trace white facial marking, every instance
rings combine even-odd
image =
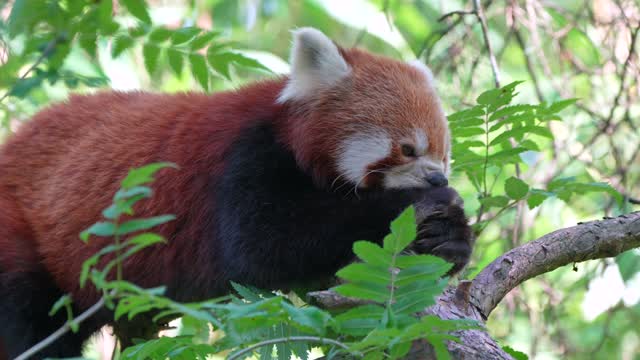
[[[342,144],[339,149],[338,162],[338,169],[341,175],[348,180],[361,186],[361,181],[367,174],[367,167],[372,164],[385,158],[390,154],[392,142],[387,133],[382,130],[376,130],[363,133],[357,133],[347,138]]]
[[[423,130],[419,129],[415,129],[414,138],[415,142],[416,150],[418,154],[423,155],[427,153],[428,145],[428,139],[427,135]]]
[[[290,100],[301,99],[312,96],[319,90],[329,88],[350,73],[351,69],[340,53],[336,45],[323,33],[313,28],[301,28],[293,31],[294,39],[290,57],[291,69],[290,77],[285,87],[276,101],[282,103]]]
[[[445,172],[445,167],[442,161],[435,160],[427,156],[421,156],[413,162],[395,167],[390,170],[385,177],[384,184],[385,188],[422,188],[427,187],[426,176],[432,172]]]

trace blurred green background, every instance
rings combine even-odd
[[[147,1],[152,26],[173,29],[193,27],[213,31],[210,41],[225,51],[218,62],[198,63],[198,51],[185,55],[163,47],[161,31],[134,33],[143,16],[135,10],[143,1],[114,1],[111,9],[99,1],[9,1],[0,6],[0,138],[13,132],[34,113],[53,101],[63,100],[72,92],[93,92],[102,89],[163,91],[215,91],[238,87],[247,82],[288,72],[287,58],[291,40],[290,29],[303,26],[317,27],[343,47],[358,46],[399,59],[424,61],[433,69],[447,114],[473,105],[478,94],[495,86],[487,49],[472,2],[449,0],[298,0],[257,0]],[[640,63],[636,38],[640,27],[640,1],[608,0],[564,1],[517,0],[482,2],[488,22],[489,36],[503,85],[522,79],[516,103],[552,102],[576,97],[579,101],[562,112],[562,120],[548,123],[554,139],[540,143],[539,151],[522,153],[521,179],[543,190],[553,179],[572,177],[588,183],[608,183],[624,197],[620,204],[609,192],[554,194],[540,206],[530,209],[524,202],[504,209],[480,208],[479,195],[464,172],[454,170],[451,183],[464,196],[467,212],[473,222],[484,222],[471,265],[463,276],[470,278],[503,252],[550,232],[583,221],[637,210],[640,202],[640,101]],[[489,332],[502,343],[526,353],[533,359],[640,359],[640,253],[636,249],[616,257],[561,268],[526,283],[510,292],[488,321]],[[508,176],[500,167],[489,170],[498,183]],[[80,21],[94,2],[98,13]],[[108,29],[112,21],[120,28]]]

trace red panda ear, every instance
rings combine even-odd
[[[427,81],[428,85],[434,88],[436,87],[436,82],[432,72],[428,66],[426,65],[421,61],[417,59],[416,60],[410,61],[409,64],[410,65],[417,69],[423,74]]]
[[[278,98],[278,102],[283,103],[287,101],[303,99],[313,95],[319,90],[330,88],[350,73],[351,69],[334,43],[323,33],[313,28],[301,28],[293,31],[294,39],[290,57],[291,69],[291,74],[287,84]]]

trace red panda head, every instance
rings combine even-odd
[[[437,186],[445,185],[448,174],[450,146],[448,124],[435,89],[431,71],[424,65],[418,62],[407,63],[371,54],[362,50],[340,48],[319,31],[311,28],[294,30],[294,42],[291,55],[292,72],[277,101],[289,108],[288,128],[284,131],[300,165],[310,171],[318,183],[331,184],[339,180],[360,188],[403,188]]]

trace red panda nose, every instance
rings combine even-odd
[[[445,175],[441,172],[432,172],[426,175],[426,181],[433,186],[438,187],[443,187],[448,185],[448,180]]]

